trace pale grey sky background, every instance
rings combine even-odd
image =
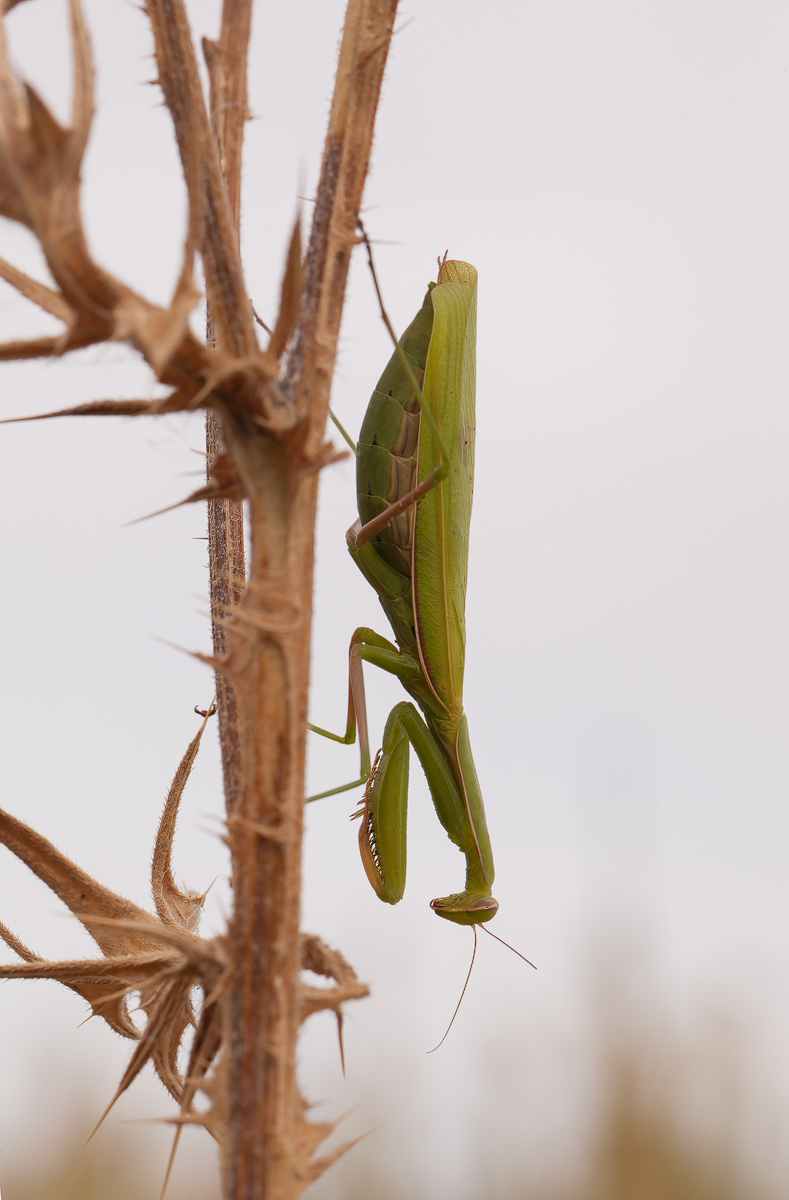
[[[414,767],[407,898],[395,909],[377,902],[362,872],[347,795],[309,810],[303,924],[343,950],[373,991],[346,1014],[347,1081],[342,1080],[331,1021],[317,1017],[303,1039],[303,1083],[323,1116],[362,1102],[347,1131],[385,1124],[356,1154],[357,1163],[394,1162],[402,1196],[472,1200],[484,1176],[520,1161],[536,1177],[575,1169],[591,1114],[601,973],[613,974],[644,1018],[686,1036],[729,1021],[740,1065],[743,1155],[751,1173],[789,1173],[789,743],[787,318],[789,314],[788,9],[776,0],[489,0],[434,0],[403,7],[386,77],[365,204],[383,289],[395,326],[410,321],[443,250],[479,268],[477,479],[471,543],[466,704],[497,862],[498,932],[539,964],[537,974],[486,938],[459,1018],[442,1051],[429,1057],[456,1004],[471,952],[471,934],[435,919],[427,901],[459,886],[463,860],[445,839]],[[146,904],[151,846],[166,787],[213,686],[206,668],[166,644],[206,648],[204,512],[195,507],[127,528],[126,522],[181,498],[201,467],[199,418],[65,422],[2,428],[3,649],[0,724],[3,804],[112,886]],[[152,299],[166,301],[178,268],[185,205],[169,118],[154,87],[147,20],[132,3],[92,0],[85,5],[98,61],[98,112],[85,166],[85,223],[97,259]],[[287,1],[256,8],[242,232],[250,293],[264,318],[272,314],[297,193],[314,194],[343,11],[339,0]],[[128,1049],[96,1022],[81,1028],[82,1001],[51,983],[0,987],[0,1183],[23,1145],[46,1145],[86,1093],[85,1130],[113,1090]],[[387,630],[380,606],[345,552],[344,531],[355,515],[353,467],[348,461],[324,472],[319,536],[312,719],[337,728],[344,717],[347,641],[357,624]],[[22,415],[96,397],[153,394],[150,374],[122,347],[105,347],[52,364],[0,366],[1,415]],[[217,877],[203,928],[219,932],[228,906],[216,748],[210,745],[188,786],[177,850],[180,876],[201,889]],[[354,431],[389,351],[361,254],[352,269],[333,404]],[[8,18],[15,58],[59,113],[68,112],[69,47],[61,0],[29,0]],[[37,951],[59,957],[90,951],[90,942],[37,881],[2,850],[0,916]],[[312,791],[352,778],[356,752],[314,741],[310,755]],[[48,330],[51,323],[0,283],[2,339]],[[153,1082],[138,1085],[110,1120],[166,1114],[170,1103]],[[44,269],[30,237],[3,221],[0,254],[35,273]],[[381,730],[398,685],[368,673],[373,728]],[[129,1125],[123,1136],[148,1147],[163,1162],[168,1134]],[[219,3],[192,2],[196,36],[217,32]],[[315,1199],[336,1200],[349,1165],[315,1187]],[[195,1131],[183,1167],[212,1158]]]

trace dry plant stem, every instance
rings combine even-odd
[[[216,659],[224,659],[227,652],[226,616],[242,599],[245,583],[244,515],[242,503],[225,498],[207,500],[209,586],[212,626],[213,652]],[[232,682],[220,672],[216,672],[216,689],[225,800],[228,813],[234,812],[237,806],[241,767],[237,702]],[[212,411],[206,414],[206,447],[209,464],[225,451],[220,422]]]
[[[249,118],[247,88],[247,57],[251,30],[252,0],[223,0],[220,36],[217,43],[204,38],[203,49],[210,75],[210,116],[220,155],[221,170],[226,183],[228,198],[234,227],[238,233],[240,223],[241,169],[244,125]]]
[[[296,1042],[300,1022],[299,935],[302,829],[313,578],[313,544],[318,475],[313,466],[322,447],[348,267],[371,147],[375,116],[397,0],[351,0],[348,8],[308,256],[303,311],[289,384],[303,423],[303,437],[290,446],[255,427],[226,422],[225,437],[249,492],[251,539],[250,587],[228,629],[228,670],[238,698],[242,755],[242,782],[238,813],[245,821],[277,829],[283,837],[269,840],[240,822],[229,824],[235,907],[228,934],[228,957],[234,965],[227,1046],[220,1067],[220,1094],[232,1110],[228,1113],[229,1142],[223,1147],[224,1187],[231,1200],[294,1200],[327,1163],[310,1156],[329,1128],[304,1122],[296,1078]]]
[[[201,87],[197,62],[183,0],[147,0],[146,7],[155,35],[160,84],[172,116],[190,199],[190,211],[202,213],[201,227],[192,231],[202,253],[208,303],[211,309],[217,348],[241,359],[250,358],[258,352],[251,306],[247,297],[231,210],[221,170],[218,148],[212,135]]]
[[[248,114],[247,91],[247,61],[251,24],[252,0],[224,0],[219,42],[203,39],[203,50],[209,72],[211,125],[217,145],[235,234],[239,238],[243,133]],[[245,584],[244,516],[242,503],[228,498],[208,500],[209,584],[214,657],[224,658],[227,652],[225,618],[242,597]],[[220,740],[226,805],[229,813],[236,811],[241,765],[236,696],[230,680],[217,671],[216,682]],[[206,447],[209,467],[225,451],[220,420],[213,411],[206,412]],[[213,319],[210,304],[207,319],[207,341],[213,345]]]
[[[238,248],[238,224],[242,134],[246,108],[246,56],[252,5],[246,0],[224,6],[221,41],[205,51],[211,73],[211,106],[214,111],[217,94],[223,95],[228,86],[241,90],[244,99],[240,122],[226,119],[221,128],[230,131],[231,156],[224,163],[233,180],[232,189],[226,189],[220,164],[221,149],[210,136],[186,14],[179,0],[150,0],[148,7],[159,47],[160,80],[173,116],[188,185],[204,189],[204,236],[200,247],[204,258],[209,315],[209,344],[229,349],[241,357],[257,348],[250,308],[245,295]],[[245,577],[243,511],[239,502],[224,498],[208,501],[209,563],[213,645],[215,658],[223,659],[227,653],[225,621],[230,610],[242,597]],[[241,758],[236,701],[230,680],[218,673],[216,684],[226,801],[229,812],[234,809],[238,795]],[[224,449],[221,426],[214,412],[207,413],[206,437],[209,469]],[[202,164],[195,146],[209,149]],[[237,71],[237,80],[229,80],[228,63]],[[231,203],[227,190],[231,190],[236,202]]]

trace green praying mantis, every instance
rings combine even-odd
[[[371,397],[356,449],[359,518],[346,534],[350,555],[376,592],[392,628],[396,645],[370,628],[357,628],[350,643],[348,713],[345,735],[334,734],[310,724],[310,730],[344,744],[352,744],[359,735],[361,766],[359,779],[308,799],[316,800],[365,784],[359,840],[364,869],[379,899],[394,905],[403,898],[406,878],[406,830],[410,745],[420,760],[440,823],[467,860],[464,891],[431,900],[431,908],[440,916],[459,924],[476,926],[493,918],[499,907],[492,895],[494,866],[481,791],[473,760],[463,702],[465,647],[465,604],[474,465],[477,271],[471,264],[444,258],[435,284],[431,283],[418,313],[398,342],[380,305],[396,348]],[[394,707],[386,723],[382,747],[371,766],[362,663],[367,662],[397,677],[419,708],[405,700]]]

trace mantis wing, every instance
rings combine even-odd
[[[450,457],[448,476],[422,499],[416,510],[412,568],[414,610],[420,659],[428,684],[451,718],[458,719],[462,710],[465,651],[465,608],[469,537],[474,471],[477,270],[467,262],[449,261],[442,266],[438,284],[431,294],[435,314],[423,389],[426,404],[430,407]],[[422,419],[419,438],[418,481],[425,479],[440,462],[437,440],[428,421]]]

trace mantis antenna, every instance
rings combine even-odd
[[[493,933],[483,925],[483,927],[489,935],[523,959],[527,964],[531,966],[536,970],[536,966],[521,953],[518,951],[508,943]]]
[[[426,1053],[432,1053],[439,1049],[447,1037],[457,1016],[465,994],[471,975],[477,950],[478,939],[477,938],[477,925],[472,925],[474,937],[474,946],[471,961],[466,979],[457,1005],[450,1022],[442,1038],[436,1047]]]
[[[471,926],[474,934],[474,947],[470,965],[460,998],[448,1027],[440,1042],[431,1050],[426,1053],[432,1053],[439,1049],[448,1035],[457,1016],[465,994],[471,975],[477,950],[477,924]],[[536,970],[536,966],[521,953],[505,941],[493,933],[484,924],[480,927],[493,938],[509,949]]]

